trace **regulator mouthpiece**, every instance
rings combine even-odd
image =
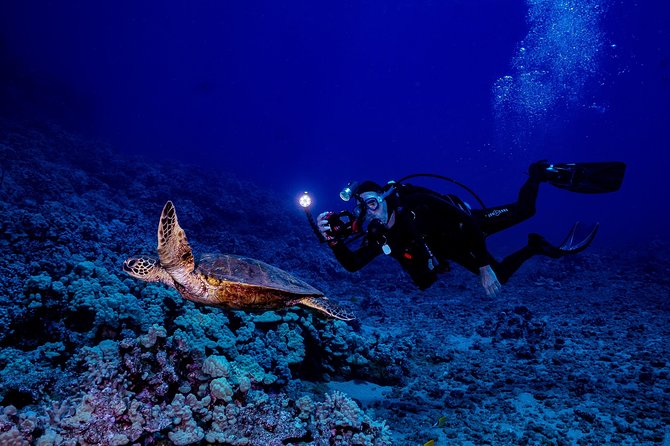
[[[311,197],[308,192],[304,192],[300,197],[298,202],[300,206],[306,209],[310,207],[312,203],[312,201]]]
[[[349,182],[345,188],[343,188],[339,195],[340,195],[340,197],[343,201],[348,202],[352,197],[357,186],[357,182]]]

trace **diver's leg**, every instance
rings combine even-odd
[[[480,266],[471,255],[463,254],[461,255],[457,255],[451,258],[451,260],[463,267],[467,270],[471,272],[476,275],[480,275]],[[496,271],[496,266],[498,263],[491,254],[487,252],[487,261],[490,266]]]
[[[544,254],[529,238],[529,244],[512,254],[506,257],[500,262],[496,261],[490,254],[488,260],[489,264],[494,271],[500,283],[506,283],[513,274],[520,268],[523,263],[535,255]],[[470,256],[459,256],[459,257],[451,259],[476,275],[480,275],[480,268]]]
[[[534,248],[529,245],[510,255],[501,262],[499,262],[490,255],[488,260],[489,264],[495,273],[500,283],[506,283],[513,273],[527,260],[538,253]],[[454,261],[469,271],[476,275],[480,275],[480,268],[470,256],[460,256],[457,258],[453,258]]]
[[[540,180],[532,174],[521,188],[516,202],[501,206],[474,211],[473,214],[478,221],[481,229],[485,234],[489,235],[493,234],[517,224],[535,215],[536,209],[536,201],[539,189]]]
[[[557,249],[552,246],[542,237],[537,234],[530,234],[528,240],[528,244],[522,248],[508,256],[498,263],[489,252],[488,257],[488,263],[494,271],[500,283],[506,283],[509,279],[527,260],[536,255],[542,255],[554,258],[562,257],[565,253],[557,253]],[[463,255],[451,259],[474,274],[480,275],[480,268],[471,256]]]
[[[516,252],[504,258],[502,262],[496,262],[492,263],[492,267],[498,276],[499,282],[504,283],[510,278],[512,274],[518,270],[525,261],[536,255],[540,255],[555,259],[575,254],[584,250],[591,244],[597,232],[598,227],[597,224],[587,237],[578,243],[573,244],[572,240],[574,235],[575,226],[568,236],[570,242],[567,246],[565,242],[560,247],[556,247],[550,244],[545,238],[538,234],[532,233],[528,235],[528,244]]]
[[[526,246],[506,257],[500,262],[495,262],[492,267],[498,277],[498,280],[502,283],[506,283],[509,279],[521,266],[525,262],[533,256],[538,254],[537,250],[530,246]]]

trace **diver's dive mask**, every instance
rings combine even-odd
[[[375,211],[380,207],[384,200],[383,198],[375,193],[374,196],[370,196],[366,198],[362,198],[363,202],[363,204],[366,210]]]
[[[361,183],[355,182],[348,183],[341,191],[339,195],[343,201],[348,202],[354,197],[355,203],[351,213],[354,219],[352,223],[353,233],[365,233],[367,230],[367,226],[372,220],[376,219],[381,221],[384,217],[388,221],[388,215],[383,216],[383,218],[370,214],[378,211],[384,204],[385,200],[394,190],[394,182],[389,182],[389,184],[383,187],[371,181],[365,181]],[[384,226],[387,223],[383,222]]]
[[[353,214],[358,218],[356,219],[364,220],[367,215],[370,211],[374,212],[378,210],[383,204],[384,200],[383,196],[382,196],[377,193],[372,191],[368,191],[356,196],[357,203],[354,209]]]

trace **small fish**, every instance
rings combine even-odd
[[[441,416],[437,421],[432,427],[442,427],[446,425],[447,416]]]
[[[435,444],[435,440],[432,439],[427,442],[423,444],[425,445],[422,446],[434,446]]]

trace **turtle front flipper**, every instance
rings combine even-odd
[[[333,303],[325,298],[310,297],[308,298],[304,298],[296,302],[300,305],[314,309],[329,316],[345,321],[350,321],[355,319],[355,316],[350,312]]]
[[[194,272],[195,266],[192,250],[188,242],[184,231],[179,224],[175,208],[172,202],[168,200],[163,209],[158,228],[158,252],[161,265],[174,281],[176,289],[187,299],[205,303],[209,303],[208,288],[201,276]]]
[[[189,274],[193,272],[195,268],[192,250],[188,242],[184,231],[179,224],[175,208],[172,202],[168,201],[163,208],[158,227],[158,246],[157,248],[161,265],[170,272],[176,268],[183,271],[183,273]]]

